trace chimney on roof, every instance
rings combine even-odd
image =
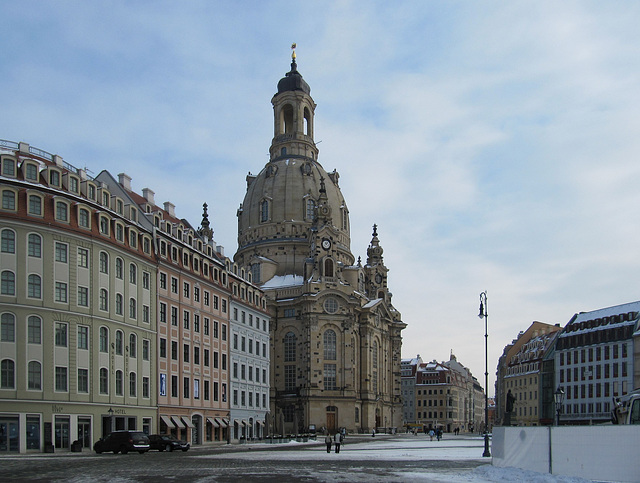
[[[121,186],[127,191],[131,191],[131,177],[124,173],[120,173],[118,176],[118,181]]]
[[[150,204],[155,204],[154,199],[154,191],[148,188],[145,188],[142,190],[143,196]]]
[[[170,216],[175,217],[175,205],[172,203],[168,201],[164,202],[164,209]]]

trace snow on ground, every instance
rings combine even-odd
[[[280,451],[252,451],[234,452],[233,458],[257,461],[264,460],[272,461],[277,460],[289,461],[296,460],[307,460],[311,458],[315,461],[351,460],[355,461],[378,460],[391,461],[414,460],[473,460],[486,463],[471,471],[455,473],[451,471],[435,472],[398,472],[396,481],[453,482],[486,483],[491,482],[527,483],[585,483],[591,481],[580,478],[561,476],[539,473],[513,468],[492,467],[490,458],[482,458],[484,443],[482,437],[472,438],[445,438],[438,442],[435,438],[432,442],[425,436],[420,435],[413,437],[388,439],[381,437],[374,441],[361,442],[361,437],[347,437],[339,454],[326,452],[325,446],[293,442],[274,445]],[[202,455],[201,458],[228,459],[228,454]],[[358,481],[358,467],[354,464],[351,481]],[[291,452],[281,448],[291,446]],[[326,481],[334,481],[328,474]],[[301,451],[300,445],[309,446]],[[260,444],[259,448],[264,450],[264,444]]]

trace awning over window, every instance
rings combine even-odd
[[[194,428],[195,426],[192,422],[190,417],[188,416],[182,416],[182,421],[190,428]]]
[[[160,415],[161,420],[165,423],[168,428],[173,429],[175,428],[175,426],[171,420],[169,416],[164,415]]]
[[[178,428],[183,429],[185,428],[185,426],[181,420],[179,416],[171,416],[172,421],[173,421]]]
[[[219,425],[214,418],[209,417],[208,416],[207,421],[213,425],[213,427],[219,427]]]
[[[220,427],[224,428],[228,427],[228,420],[227,420],[224,418],[220,418],[216,417],[215,420],[220,426]]]

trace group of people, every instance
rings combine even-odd
[[[330,453],[332,444],[336,445],[335,446],[335,453],[339,453],[341,445],[344,440],[344,431],[340,431],[335,433],[333,437],[328,432],[325,438],[325,442],[327,450],[327,453]]]
[[[435,430],[433,429],[429,430],[428,434],[430,437],[430,441],[432,441],[434,436],[436,436],[436,437],[439,442],[442,438],[442,433],[443,435],[442,429],[438,428]]]

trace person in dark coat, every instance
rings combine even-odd
[[[325,438],[325,442],[327,450],[327,454],[331,452],[332,440],[331,436],[328,432]]]
[[[342,435],[338,432],[336,432],[334,436],[335,452],[336,454],[340,452],[340,448],[342,440]]]

